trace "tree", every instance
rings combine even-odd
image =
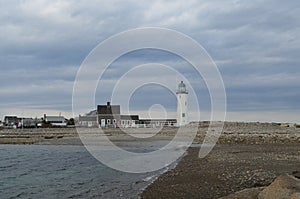
[[[70,118],[67,122],[67,125],[75,125],[75,123],[74,118]]]
[[[44,120],[42,120],[42,128],[48,128],[52,127],[51,123]]]

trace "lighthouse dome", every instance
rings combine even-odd
[[[186,87],[186,85],[182,82],[184,81],[181,81],[178,86],[177,91],[176,93],[179,94],[179,93],[183,93],[187,94],[188,93]]]

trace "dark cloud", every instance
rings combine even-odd
[[[0,101],[0,106],[7,108],[18,108],[61,109],[71,112],[72,89],[77,70],[84,59],[97,44],[112,35],[131,28],[147,26],[157,26],[175,29],[190,36],[202,44],[217,64],[223,77],[227,93],[229,111],[294,111],[299,109],[300,94],[298,90],[299,86],[300,26],[300,1],[241,1],[237,0],[229,1],[153,1],[149,2],[131,1],[89,1],[65,1],[0,1]],[[108,70],[104,79],[111,83],[124,74],[130,65],[151,62],[158,62],[173,66],[186,76],[194,86],[202,108],[210,110],[209,94],[203,80],[180,58],[160,52],[141,51],[124,59],[120,59]],[[134,97],[138,100],[137,106],[141,109],[148,106],[146,95],[141,92]],[[105,102],[109,95],[110,84],[97,100]],[[159,99],[162,103],[167,104],[171,97],[166,96]],[[162,78],[167,78],[166,74],[156,74]],[[174,103],[166,107],[174,108]]]

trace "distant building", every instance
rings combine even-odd
[[[176,124],[176,119],[139,119],[139,115],[122,115],[120,111],[120,105],[112,105],[108,101],[106,105],[99,105],[97,106],[97,110],[92,111],[87,114],[83,116],[79,115],[78,122],[77,121],[78,126],[87,127],[100,127],[104,128],[108,127],[113,128],[122,127],[120,128],[142,127],[148,127],[171,126],[175,126]]]
[[[32,119],[34,118],[21,118],[21,124],[18,126],[26,128],[31,128],[38,127],[38,123],[39,124],[43,121],[40,119],[36,118]]]
[[[79,126],[86,127],[96,127],[100,126],[97,124],[99,124],[97,120],[97,115],[87,115],[83,116],[79,115],[78,120],[78,122],[77,122]]]
[[[139,127],[150,127],[154,128],[154,127],[171,126],[175,126],[177,122],[177,120],[175,119],[140,119],[139,122]]]
[[[77,126],[88,127],[100,127],[104,128],[108,127],[112,128],[121,127],[136,127],[139,122],[139,116],[137,115],[121,115],[120,110],[120,105],[111,105],[108,101],[106,105],[99,105],[97,106],[97,110],[92,111],[87,114],[83,116],[79,115],[77,124],[79,125]]]
[[[62,116],[47,116],[45,113],[43,119],[43,120],[48,123],[49,123],[53,126],[58,126],[62,127],[67,126],[66,119]]]
[[[78,122],[77,121],[78,126],[93,127],[103,127],[101,128],[110,127],[114,128],[119,127],[151,127],[174,126],[183,126],[188,124],[188,115],[187,102],[188,92],[185,85],[182,80],[178,86],[176,91],[177,99],[177,119],[139,119],[139,115],[121,115],[120,109],[120,105],[112,105],[108,101],[106,105],[98,105],[96,110],[90,112],[84,116],[79,115]]]
[[[98,105],[97,107],[97,111],[98,123],[100,126],[101,127],[115,127],[120,126],[121,120],[120,109],[120,105],[111,105],[108,101],[106,105]]]
[[[4,126],[13,127],[18,127],[19,123],[19,118],[16,116],[5,116],[4,119]]]
[[[120,122],[119,126],[124,128],[133,127],[137,127],[137,126],[139,123],[139,116],[137,115],[122,115],[120,116],[121,118],[120,117],[121,124]]]

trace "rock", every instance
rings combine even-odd
[[[241,191],[235,193],[221,198],[219,199],[257,199],[259,194],[263,189],[265,187],[256,187],[258,188],[253,188],[245,189]]]
[[[277,177],[274,182],[273,182],[267,187],[260,187],[248,189],[245,189],[225,197],[219,198],[222,199],[300,199],[300,179],[295,178],[294,176],[288,175],[284,175]],[[293,175],[297,175],[300,173],[298,172],[293,172]]]
[[[292,174],[294,177],[300,179],[300,172],[298,171],[293,171]]]
[[[291,195],[289,199],[300,199],[300,193],[295,193]]]
[[[48,135],[44,136],[44,139],[53,139],[55,137],[52,135]]]
[[[282,123],[281,122],[280,127],[289,127],[289,124],[285,123]]]
[[[278,177],[277,177],[273,183],[267,187],[258,195],[258,199],[300,199],[299,195],[300,193],[300,179],[298,179],[292,176],[288,175],[283,175]]]

